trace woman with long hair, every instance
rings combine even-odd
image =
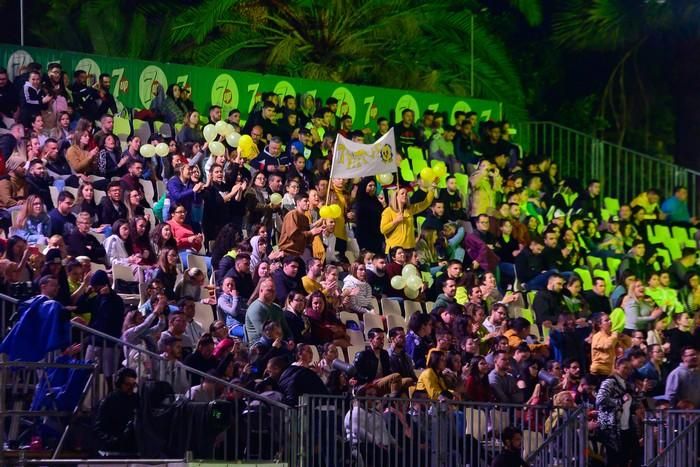
[[[128,222],[124,219],[118,219],[112,226],[112,235],[106,239],[104,244],[107,258],[111,266],[118,264],[128,266],[137,265],[141,259],[137,256],[128,254],[127,245],[130,241],[130,231]]]
[[[71,144],[66,153],[66,159],[74,173],[88,175],[96,173],[97,167],[97,157],[99,153],[99,148],[94,147],[90,150],[91,138],[89,130],[78,131],[77,128],[71,140]]]
[[[154,253],[157,255],[165,248],[177,249],[177,244],[172,232],[170,225],[166,223],[160,223],[155,226],[150,235],[151,247]]]
[[[430,399],[436,400],[442,395],[448,394],[448,385],[443,376],[443,372],[446,368],[447,361],[446,354],[439,350],[435,350],[430,353],[428,361],[427,367],[420,375],[416,386],[416,390],[425,391]]]
[[[46,244],[48,240],[47,236],[49,235],[50,231],[51,222],[44,205],[39,196],[35,195],[29,195],[22,206],[16,219],[12,227],[12,234],[22,238],[30,244]]]
[[[343,282],[343,293],[347,293],[349,297],[349,303],[347,308],[352,311],[361,315],[368,312],[372,312],[372,288],[367,281],[367,274],[365,264],[361,262],[356,262],[350,265],[350,273],[345,278]]]
[[[145,210],[143,196],[141,191],[136,189],[130,190],[124,190],[123,197],[123,201],[127,208],[127,220],[131,221],[133,219],[138,216],[143,217],[145,216]]]
[[[94,197],[94,187],[92,183],[84,180],[78,189],[75,203],[72,209],[72,213],[77,216],[80,212],[87,212],[91,218],[91,227],[98,232],[102,232],[105,226],[99,224],[98,213],[99,209]]]
[[[177,82],[169,85],[166,91],[166,97],[162,106],[162,111],[165,122],[171,125],[182,122],[184,119],[188,111],[187,107],[181,99],[181,89]]]
[[[414,205],[411,205],[408,196],[408,192],[406,188],[402,187],[390,195],[389,206],[382,211],[380,230],[384,236],[386,241],[385,253],[389,251],[392,247],[401,247],[405,249],[414,248],[416,244],[414,217],[417,213],[422,212],[430,206],[434,198],[434,189],[429,190],[427,194],[426,199]]]
[[[129,223],[129,231],[130,229],[129,241],[126,246],[129,253],[139,258],[139,266],[151,266],[155,264],[156,260],[156,256],[152,249],[150,241],[150,224],[146,218],[142,216],[135,216]]]
[[[345,326],[338,320],[332,308],[328,306],[326,298],[322,292],[317,291],[310,294],[307,301],[308,305],[305,314],[308,318],[311,324],[311,342],[317,344],[332,342],[336,345],[344,348],[349,346],[350,342],[346,332]]]
[[[199,142],[203,140],[202,128],[201,126],[199,113],[196,110],[185,114],[182,128],[176,137],[177,142],[183,144],[189,142]]]
[[[124,175],[127,171],[127,166],[129,159],[128,155],[121,155],[121,149],[118,145],[115,135],[111,134],[106,134],[100,145],[100,149],[97,161],[97,174],[105,178],[120,177]]]
[[[469,363],[468,370],[465,382],[465,399],[469,401],[480,402],[491,402],[493,398],[490,385],[488,381],[488,375],[490,371],[490,366],[483,356],[474,356]]]
[[[57,125],[50,131],[49,136],[57,141],[60,149],[65,145],[69,145],[72,138],[72,132],[70,129],[71,120],[70,115],[67,111],[63,111],[58,114],[57,119]]]
[[[593,335],[591,341],[591,363],[590,372],[592,376],[596,377],[596,382],[598,383],[612,374],[615,359],[617,355],[618,339],[618,333],[612,331],[612,323],[609,316],[604,313],[599,313],[593,316]]]
[[[163,285],[165,294],[169,301],[176,300],[175,287],[177,281],[179,256],[176,249],[166,247],[162,249],[159,254],[156,271],[152,279],[153,280],[158,279]]]

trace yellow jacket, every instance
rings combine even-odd
[[[386,242],[386,252],[388,253],[391,247],[399,246],[405,249],[413,249],[416,245],[416,238],[414,225],[414,216],[426,209],[430,206],[434,198],[434,189],[428,191],[426,199],[405,209],[405,213],[402,222],[397,225],[392,225],[395,218],[398,214],[392,208],[388,207],[382,212],[380,226],[381,233],[385,236]]]
[[[437,400],[441,393],[448,389],[442,377],[438,376],[433,369],[428,368],[422,371],[418,379],[416,390],[422,390],[426,391],[430,399]]]

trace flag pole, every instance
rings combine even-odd
[[[333,151],[331,159],[331,164],[329,176],[329,180],[327,192],[325,205],[327,206],[329,203],[330,193],[333,186],[333,179],[334,165],[335,167],[334,161],[339,137],[338,134],[335,139],[333,147]]]

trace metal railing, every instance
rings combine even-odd
[[[587,435],[587,420],[585,407],[580,407],[569,413],[562,411],[558,414],[562,419],[538,448],[526,458],[527,463],[535,467],[576,467],[586,465],[586,450],[588,442]]]
[[[163,356],[136,345],[120,340],[84,325],[71,321],[72,341],[82,344],[79,352],[74,358],[85,361],[97,354],[99,362],[95,377],[80,408],[87,413],[93,413],[106,393],[107,383],[102,371],[107,367],[114,369],[124,366],[132,368],[136,371],[139,381],[151,380],[166,381],[171,384],[176,394],[182,394],[204,378],[217,384],[219,399],[230,400],[232,408],[229,428],[217,438],[210,451],[192,453],[198,458],[235,461],[288,462],[296,457],[298,443],[292,442],[297,436],[298,419],[296,409],[220,378],[214,377],[177,361],[167,361]],[[4,381],[10,386],[22,380],[27,391],[35,386],[36,381],[30,378],[33,373],[30,367],[38,365],[54,365],[56,355],[48,355],[46,362],[25,364],[21,362],[12,362],[0,367],[0,382]],[[2,334],[4,338],[9,323],[8,316],[13,313],[18,301],[0,293]],[[29,415],[31,411],[13,413],[6,410],[6,400],[0,397],[0,432],[6,417]],[[4,372],[10,367],[25,367],[28,375],[25,379],[15,375],[10,379]]]
[[[600,179],[603,183],[603,196],[618,198],[625,204],[640,193],[650,188],[658,188],[664,197],[672,195],[674,186],[681,185],[688,187],[689,195],[688,203],[691,214],[697,214],[700,201],[697,189],[700,185],[700,173],[625,147],[597,138],[592,135],[568,128],[553,122],[526,122],[516,125],[519,131],[516,142],[522,145],[526,153],[551,156],[552,160],[558,164],[560,176],[575,178],[584,184],[591,179]]]
[[[700,410],[661,410],[647,413],[644,422],[644,467],[695,467],[700,465]]]
[[[551,407],[411,399],[357,397],[352,399],[339,396],[321,396],[305,395],[300,400],[301,439],[300,464],[306,467],[335,466],[373,466],[406,467],[415,466],[438,467],[491,465],[492,460],[502,451],[501,432],[510,425],[523,431],[523,457],[532,459],[536,466],[552,465],[552,458],[563,461],[562,466],[582,465],[586,440],[584,409],[559,412],[558,423],[553,422]],[[550,428],[556,441],[544,444],[550,435]]]

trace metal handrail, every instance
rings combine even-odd
[[[208,374],[199,370],[186,365],[179,361],[175,361],[175,365],[187,372],[218,383],[252,398],[257,399],[281,409],[289,409],[289,406],[263,396],[238,385],[217,377]],[[117,347],[120,346],[135,350],[148,356],[153,359],[163,362],[169,361],[161,355],[114,337],[77,322],[71,322],[72,327],[115,344]]]
[[[531,453],[525,461],[532,464],[536,458],[547,449],[549,449],[553,443],[555,443],[561,435],[572,428],[576,428],[576,424],[581,421],[585,412],[585,407],[581,406],[577,408],[577,409],[570,413],[566,421],[555,428],[538,448]],[[587,429],[587,425],[584,423],[577,428]]]
[[[690,424],[674,437],[672,441],[664,448],[664,450],[644,465],[647,467],[652,467],[656,465],[664,459],[672,449],[679,443],[687,441],[686,437],[687,438],[691,430],[695,431],[696,429],[700,427],[700,418],[695,418]]]

